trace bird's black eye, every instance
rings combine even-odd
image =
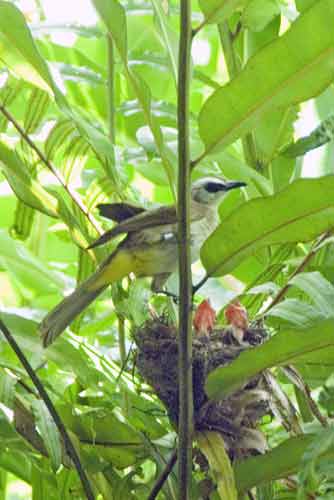
[[[208,192],[211,193],[216,193],[216,192],[224,190],[224,185],[221,183],[212,182],[208,182],[205,187]]]

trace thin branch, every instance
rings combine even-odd
[[[84,444],[95,446],[108,447],[112,448],[113,447],[142,447],[143,445],[142,443],[134,442],[129,442],[123,441],[125,442],[109,441],[105,441],[88,439],[80,438],[80,442]]]
[[[0,329],[22,365],[26,371],[37,390],[41,398],[44,402],[63,440],[65,447],[67,453],[72,460],[80,478],[87,500],[94,500],[95,497],[87,476],[83,468],[78,454],[64,425],[57,411],[43,385],[41,381],[34,371],[27,359],[14,338],[2,320],[0,318]]]
[[[190,491],[192,467],[193,402],[192,369],[192,323],[191,319],[192,303],[192,285],[190,244],[191,240],[190,225],[190,159],[189,136],[189,99],[191,52],[191,0],[181,0],[180,23],[179,59],[178,72],[178,129],[178,219],[179,273],[180,280],[179,289],[180,304],[179,309],[179,330],[178,347],[179,369],[178,375],[179,381],[179,425],[178,429],[179,439],[178,447],[179,467],[179,500],[190,500]]]
[[[289,277],[287,283],[279,291],[272,301],[267,307],[261,314],[261,317],[265,316],[268,312],[270,310],[279,302],[283,299],[290,287],[290,281],[298,274],[303,271],[305,267],[306,267],[316,254],[320,248],[321,244],[329,237],[332,231],[328,231],[321,236],[313,245],[309,252],[304,258],[300,264]]]
[[[173,468],[176,463],[177,459],[177,450],[175,449],[172,454],[165,467],[160,474],[157,479],[148,497],[147,496],[147,500],[153,500],[157,497]]]
[[[32,148],[40,159],[56,178],[72,199],[84,215],[90,222],[97,232],[100,236],[103,232],[98,223],[88,210],[77,193],[68,185],[66,181],[62,175],[32,140],[29,136],[23,129],[16,120],[6,108],[0,103],[0,110],[7,119],[9,121],[10,121],[24,141]]]

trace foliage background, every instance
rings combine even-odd
[[[89,256],[83,249],[109,223],[99,218],[94,206],[104,201],[129,199],[144,206],[173,202],[177,159],[176,84],[178,29],[178,2],[127,0],[122,11],[116,2],[93,1],[104,23],[89,2],[52,3],[53,2],[0,2],[0,213],[0,293],[1,315],[42,379],[80,450],[81,457],[95,488],[106,498],[145,498],[175,445],[176,437],[159,402],[135,375],[131,331],[146,319],[150,285],[143,280],[115,286],[89,308],[71,330],[45,352],[36,333],[37,321],[94,268],[105,250]],[[333,341],[330,334],[316,336],[314,326],[333,317],[334,291],[333,242],[329,232],[317,248],[317,238],[333,227],[333,179],[316,180],[333,173],[332,112],[334,101],[333,78],[333,7],[330,1],[286,1],[270,0],[234,1],[230,12],[223,1],[193,3],[193,27],[208,19],[193,41],[193,75],[191,89],[191,149],[193,159],[201,158],[193,172],[193,178],[211,173],[245,181],[248,189],[230,193],[220,208],[221,219],[233,227],[242,219],[241,242],[231,236],[231,248],[222,248],[220,231],[203,247],[202,260],[209,273],[219,264],[223,275],[210,279],[199,291],[200,296],[209,297],[223,322],[223,309],[233,297],[240,297],[251,318],[261,318],[266,308],[266,325],[272,333],[304,331],[305,335],[293,360],[311,388],[324,416],[333,414]],[[2,498],[19,498],[18,484],[31,485],[20,498],[71,498],[82,493],[75,472],[60,465],[63,451],[55,427],[5,340],[1,340],[0,383],[1,418],[0,487]],[[319,498],[331,498],[333,467],[326,459],[316,460],[332,444],[333,429],[320,430],[305,407],[305,396],[276,370],[281,384],[293,400],[304,432],[316,437],[320,449],[308,442],[296,464],[297,477],[291,491],[276,480],[280,459],[274,461],[256,498],[294,498],[316,492]],[[272,447],[289,440],[289,434],[278,419],[263,424]],[[270,351],[265,368],[276,366],[291,358],[278,347]],[[171,304],[160,296],[150,299],[158,310],[176,314]],[[173,472],[165,491],[166,498],[176,498],[176,476]],[[17,431],[18,421],[24,423],[35,446],[31,447]],[[297,27],[285,46],[272,46],[295,23]],[[290,185],[296,186],[276,198],[276,205],[268,207],[267,198]],[[211,380],[212,395],[221,390],[224,373]],[[46,163],[27,145],[27,134],[46,157]],[[193,496],[199,499],[198,484],[202,477],[198,470],[194,473]],[[296,228],[288,217],[300,210],[302,224]],[[194,283],[204,275],[203,267],[198,262],[194,267]],[[309,205],[318,207],[319,223],[308,216]],[[50,164],[54,165],[68,191],[50,171]],[[287,232],[280,235],[278,226],[286,216]],[[285,292],[274,307],[267,307],[283,288]],[[226,263],[233,251],[240,257],[229,267]],[[273,240],[260,240],[269,228],[274,235]],[[244,203],[255,198],[264,198],[264,205]],[[265,219],[265,213],[276,213],[277,222]],[[73,194],[80,197],[83,210],[73,201]],[[106,28],[114,35],[112,44],[105,35]],[[291,337],[282,337],[281,346],[289,345]],[[215,91],[214,105],[204,104]],[[285,70],[287,76],[281,88],[277,86]],[[306,344],[312,334],[315,338],[311,348]],[[73,11],[73,18],[56,17]],[[291,276],[302,263],[301,271],[291,280]],[[255,242],[253,222],[259,231]],[[244,244],[253,252],[240,251]],[[257,362],[256,355],[245,367]],[[232,85],[220,88],[231,78]],[[297,181],[307,177],[315,182]],[[230,31],[236,34],[231,45]],[[20,135],[15,124],[25,130]]]

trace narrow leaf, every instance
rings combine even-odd
[[[282,155],[290,158],[294,158],[305,154],[310,151],[319,147],[334,139],[334,115],[331,115],[325,120],[317,127],[307,136],[299,139],[293,144],[291,144],[282,151]]]
[[[211,473],[212,473],[216,480],[217,484],[217,488],[219,495],[222,500],[237,500],[237,491],[236,489],[234,475],[230,460],[226,451],[224,441],[222,435],[217,432],[207,432],[199,432],[196,436],[200,449],[205,455],[209,463]]]
[[[56,426],[44,402],[40,400],[35,400],[33,403],[33,409],[36,419],[38,428],[41,435],[43,439],[45,445],[49,453],[53,469],[57,471],[61,464],[62,460],[62,448],[59,434]]]

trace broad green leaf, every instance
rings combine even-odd
[[[4,143],[0,142],[0,167],[7,179],[11,187],[17,196],[28,205],[52,217],[58,218],[58,200],[41,186],[39,183],[32,178],[28,170],[24,164],[15,153],[15,152],[7,147]]]
[[[272,19],[280,13],[280,8],[278,0],[253,0],[249,2],[243,11],[241,21],[244,27],[256,32],[261,31],[272,21]]]
[[[50,92],[60,92],[55,88],[54,83],[47,65],[40,55],[38,51],[22,13],[12,3],[5,1],[0,1],[0,32],[4,38],[3,42],[0,38],[0,56],[5,58],[15,50],[23,60],[29,63],[30,68],[26,68],[22,75],[22,69],[21,62],[18,59],[16,67],[19,71],[18,73],[26,79]]]
[[[81,412],[74,415],[68,405],[64,405],[58,408],[67,427],[79,437],[80,441],[86,445],[84,449],[98,449],[98,455],[113,463],[117,467],[124,468],[134,464],[138,458],[146,455],[143,443],[139,433],[130,427],[126,422],[122,422],[112,410],[107,408],[81,408]],[[109,442],[109,446],[105,445]]]
[[[261,248],[274,244],[307,241],[328,230],[334,226],[334,176],[325,176],[318,179],[299,179],[280,192],[275,195],[251,200],[239,207],[221,222],[219,226],[203,245],[201,251],[201,258],[208,274],[217,276],[231,272],[238,264]]]
[[[227,19],[237,10],[243,7],[248,4],[252,0],[199,0],[199,4],[201,9],[205,16],[205,24],[210,23],[220,23]]]
[[[7,271],[9,275],[13,277],[19,285],[19,287],[24,287],[37,294],[44,293],[53,293],[58,292],[66,287],[66,277],[60,273],[49,270],[46,265],[37,258],[22,244],[11,239],[5,231],[0,230],[0,261],[3,268]]]
[[[327,317],[334,316],[334,286],[318,272],[301,273],[295,276],[289,283],[295,286],[307,294],[310,298],[319,312]]]
[[[323,480],[316,472],[316,467],[320,457],[333,452],[334,442],[334,430],[333,425],[322,430],[315,435],[313,440],[306,449],[303,455],[301,463],[302,470],[299,474],[299,493],[305,493],[297,496],[302,499],[307,492],[316,491],[318,487]],[[314,487],[312,489],[312,483]]]
[[[222,435],[217,432],[202,431],[196,435],[196,439],[203,454],[204,453],[209,463],[210,471],[213,475],[217,483],[217,489],[221,500],[237,500],[237,491],[236,489],[234,475],[230,460],[227,454],[224,441]]]
[[[292,474],[297,471],[300,464],[301,459],[307,448],[313,442],[314,436],[309,434],[290,438],[263,455],[248,458],[242,461],[237,461],[234,465],[234,470],[238,492],[245,492],[257,485],[266,483],[269,481],[285,477]],[[333,451],[331,450],[330,456],[333,456]]]
[[[334,66],[332,62],[334,55],[334,35],[332,27],[334,22],[334,3],[330,0],[320,0],[296,20],[288,31],[276,40],[266,46],[250,59],[243,70],[230,82],[215,92],[206,102],[201,111],[199,119],[199,129],[201,137],[205,144],[205,151],[203,156],[210,153],[219,147],[224,147],[254,128],[261,118],[263,120],[274,111],[306,100],[317,95],[330,84],[334,76]],[[265,78],[262,76],[265,67]]]
[[[56,473],[62,462],[62,447],[59,434],[56,426],[44,402],[40,400],[34,400],[32,406],[38,428],[50,457],[53,469]]]
[[[288,298],[283,301],[277,304],[271,309],[268,311],[267,316],[270,318],[278,318],[287,322],[293,324],[297,326],[306,326],[311,324],[324,318],[320,311],[312,305],[297,299]],[[275,321],[272,323],[276,324]]]
[[[312,352],[327,348],[334,345],[334,320],[331,319],[320,322],[311,327],[303,329],[290,329],[279,332],[263,344],[250,350],[242,352],[233,362],[226,366],[217,368],[209,374],[206,385],[206,390],[209,398],[216,399],[220,399],[230,394],[247,382],[250,379],[262,371],[275,366],[287,364],[297,361],[299,357]]]

